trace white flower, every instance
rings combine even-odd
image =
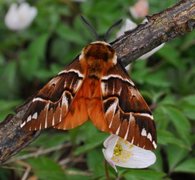
[[[14,3],[11,5],[5,17],[5,23],[7,27],[11,30],[17,31],[22,30],[26,28],[30,25],[37,14],[37,9],[35,7],[31,7],[28,3],[25,2],[18,5]]]
[[[104,142],[104,147],[103,152],[104,156],[107,161],[115,170],[117,172],[116,166],[124,167],[129,168],[145,168],[155,163],[156,159],[156,157],[154,153],[152,151],[146,150],[142,148],[136,146],[115,135],[110,135]]]
[[[149,5],[147,0],[138,0],[138,2],[133,6],[129,8],[130,13],[131,13],[134,18],[144,18],[148,13],[149,9]]]

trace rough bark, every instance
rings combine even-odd
[[[187,33],[195,28],[195,0],[183,0],[174,6],[162,12],[149,17],[148,18],[148,23],[143,24],[138,26],[135,30],[126,32],[124,35],[112,42],[112,45],[116,51],[119,58],[121,58],[124,65],[127,65],[137,58],[161,44],[168,41]],[[36,138],[40,133],[40,131],[34,132],[24,132],[19,126],[25,113],[28,108],[29,104],[27,103],[18,109],[15,115],[9,115],[0,125],[0,163],[4,162],[8,159],[26,146]]]
[[[165,11],[159,13],[152,16],[147,17],[149,23],[142,24],[132,31],[128,31],[124,35],[113,42],[113,46],[115,49],[119,57],[122,58],[123,64],[126,66],[134,60],[161,44],[168,41],[185,34],[191,31],[195,28],[195,0],[183,0],[174,6],[165,10]]]

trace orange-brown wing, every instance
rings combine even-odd
[[[101,81],[101,86],[105,118],[108,123],[111,132],[140,147],[151,150],[156,148],[156,130],[155,125],[152,114],[147,104],[137,89],[120,63],[119,63],[111,69],[106,76],[103,77]]]
[[[83,82],[80,88],[76,94],[70,106],[70,107],[61,122],[55,125],[54,128],[58,129],[62,129],[64,130],[73,128],[78,126],[82,124],[86,121],[88,120],[87,105],[86,99],[85,96],[85,91],[83,91],[85,86],[85,83]]]
[[[94,77],[88,77],[90,78],[86,78],[83,85],[83,92],[85,92],[85,96],[87,101],[87,108],[89,117],[93,124],[100,130],[106,132],[110,132],[109,127],[108,129],[108,124],[104,117],[104,113],[102,103],[101,83],[100,79],[98,79]],[[87,98],[88,97],[90,98]]]
[[[70,65],[66,67],[66,69],[60,72],[57,76],[52,79],[36,94],[32,100],[27,112],[25,113],[21,127],[27,130],[38,130],[50,127],[53,127],[61,129],[68,129],[73,128],[81,124],[87,120],[87,113],[86,108],[79,104],[84,102],[82,100],[78,99],[79,91],[82,85],[84,77],[79,61],[76,58]],[[57,126],[62,121],[66,123],[63,127]],[[76,118],[80,115],[80,119]]]

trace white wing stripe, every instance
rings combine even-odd
[[[130,86],[134,86],[136,85],[132,82],[134,81],[129,80],[131,79],[123,78],[119,75],[113,74],[109,74],[111,75],[104,76],[103,75],[102,80],[107,80],[111,78],[116,78],[121,79],[121,80],[129,83],[130,84],[132,85]]]
[[[71,69],[69,70],[64,70],[59,72],[58,75],[60,75],[66,73],[73,72],[77,74],[79,74],[77,75],[81,78],[84,78],[84,75],[79,71],[75,69]]]

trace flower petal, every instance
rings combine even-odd
[[[145,168],[151,165],[156,162],[156,157],[154,153],[152,151],[146,150],[136,146],[121,138],[115,135],[111,135],[105,140],[104,144],[105,148],[103,149],[103,153],[105,158],[107,161],[115,170],[117,172],[116,166],[124,167],[129,168]]]
[[[114,162],[111,160],[112,154],[110,154],[108,150],[104,149],[102,149],[103,154],[106,160],[110,165],[110,166],[114,168],[117,173],[117,169]]]
[[[104,147],[106,147],[106,149],[109,145],[109,148],[114,149],[115,146],[118,140],[119,136],[113,134],[109,136],[104,142]]]
[[[106,148],[102,149],[103,153],[104,156],[106,160],[115,170],[117,172],[116,166],[115,165],[111,159],[113,155],[114,151],[114,147],[115,147],[119,137],[115,135],[110,135],[104,142],[104,147]]]
[[[31,23],[37,14],[37,9],[35,7],[31,7],[28,3],[24,2],[19,5],[13,4],[11,5],[5,17],[5,23],[7,27],[11,30],[18,31],[18,30],[22,30],[28,27]]]
[[[121,159],[117,158],[118,161],[115,161],[115,165],[118,166],[130,168],[145,168],[155,163],[156,159],[156,158],[155,154],[151,151],[143,149],[132,144],[126,141],[121,138],[119,138],[118,142],[116,143],[121,145],[123,149],[122,154],[120,158]],[[124,161],[123,157],[123,155],[125,159],[126,158]]]

